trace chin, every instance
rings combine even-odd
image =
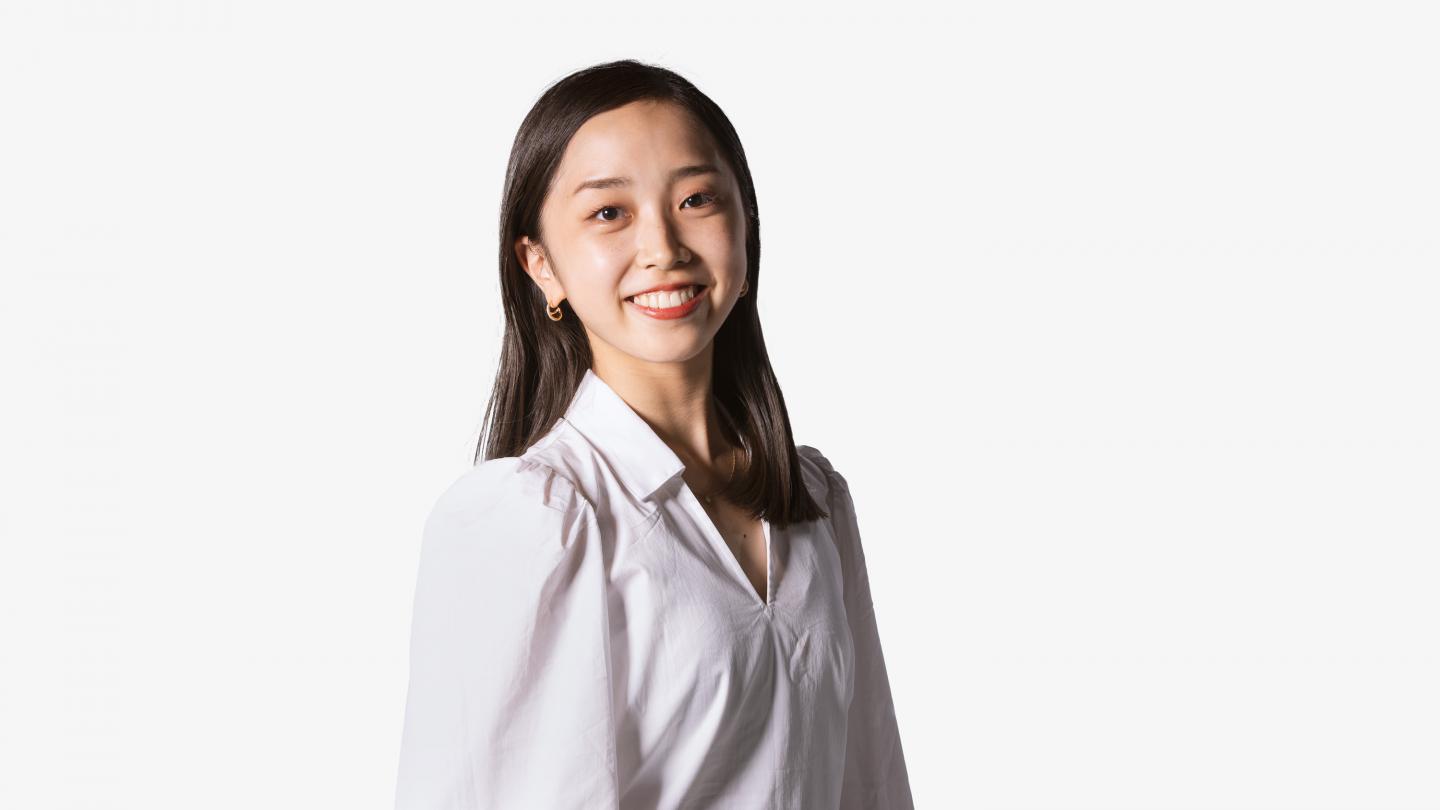
[[[690,361],[702,353],[709,342],[694,342],[678,341],[667,341],[665,346],[649,346],[645,350],[630,353],[637,359],[652,363],[682,363]]]

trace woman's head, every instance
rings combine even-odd
[[[586,370],[599,364],[704,363],[711,367],[713,393],[751,459],[749,474],[726,495],[779,525],[822,514],[804,488],[781,391],[769,363],[758,316],[760,229],[755,190],[740,138],[721,108],[691,83],[669,69],[623,59],[578,70],[547,88],[521,123],[512,147],[502,199],[499,266],[506,323],[501,359],[477,458],[518,456],[551,429],[564,412]],[[657,320],[626,299],[634,293],[677,282],[703,285],[698,305],[684,318]],[[564,316],[557,322],[546,313],[556,304]]]
[[[733,163],[699,119],[684,105],[665,98],[645,98],[593,115],[572,135],[548,184],[534,226],[514,241],[518,261],[550,306],[565,301],[586,333],[596,367],[632,363],[703,362],[708,369],[710,343],[729,315],[746,280],[746,210]],[[684,317],[660,317],[642,304],[667,303],[633,298],[636,294],[675,284],[694,284],[694,289],[675,293],[677,297],[696,293]]]

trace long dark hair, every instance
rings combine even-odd
[[[540,211],[555,172],[574,133],[592,116],[640,100],[672,102],[688,110],[710,133],[738,181],[746,225],[748,295],[740,297],[714,338],[713,390],[728,431],[749,457],[748,475],[737,476],[723,492],[728,499],[778,527],[826,516],[805,486],[783,397],[766,351],[756,304],[762,288],[759,282],[760,232],[755,190],[740,138],[719,106],[687,80],[671,70],[627,59],[595,65],[572,73],[548,87],[522,121],[513,143],[505,180],[500,223],[499,268],[506,323],[499,366],[475,459],[519,456],[552,429],[567,408],[593,358],[585,331],[567,301],[560,304],[568,316],[557,322],[548,319],[544,294],[522,269],[513,245],[522,234],[542,243]]]

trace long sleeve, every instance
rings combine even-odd
[[[826,474],[829,495],[826,507],[838,539],[843,571],[844,600],[854,647],[855,676],[854,691],[848,714],[846,754],[839,810],[913,810],[913,800],[880,638],[857,517],[847,480],[814,448],[806,446],[806,451]]]
[[[546,466],[516,457],[483,461],[455,481],[437,500],[424,526],[412,616],[408,683],[395,802],[395,810],[449,810],[614,808],[618,807],[615,738],[610,685],[609,629],[602,548],[592,507],[567,480]]]

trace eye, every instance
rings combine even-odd
[[[609,210],[619,210],[617,206],[607,205],[596,209],[589,213],[588,219],[594,219],[596,215]],[[600,221],[605,222],[613,222],[616,220],[610,219],[606,219],[602,217]]]
[[[696,198],[697,197],[701,197],[705,198],[705,204],[710,204],[715,202],[718,198],[716,194],[708,191],[701,191],[688,197],[685,201],[687,202]]]

